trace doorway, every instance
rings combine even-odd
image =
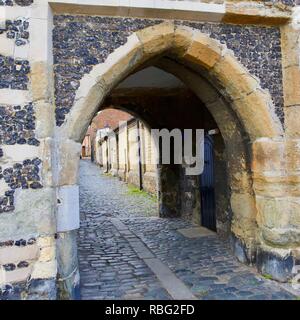
[[[216,231],[216,217],[215,188],[215,184],[214,161],[214,145],[212,136],[206,134],[204,144],[204,170],[200,178],[200,183],[201,205],[201,225],[211,230]]]

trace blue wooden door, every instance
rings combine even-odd
[[[201,205],[201,221],[203,226],[216,232],[215,202],[215,194],[214,185],[215,181],[214,176],[214,149],[212,136],[206,135],[204,145],[204,170],[200,178]]]

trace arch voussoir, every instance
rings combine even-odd
[[[174,40],[173,45],[172,52],[177,58],[181,58],[187,51],[191,44],[193,40],[193,35],[194,31],[190,27],[179,25],[181,26],[175,26],[174,35]]]
[[[182,56],[183,59],[187,61],[201,66],[208,70],[212,69],[215,65],[222,57],[224,53],[225,47],[218,41],[211,38],[207,35],[198,31],[194,30],[192,39],[190,44],[186,51]]]
[[[141,43],[144,56],[145,59],[147,59],[160,54],[173,48],[174,46],[175,25],[173,21],[167,21],[169,22],[164,22],[160,24],[146,28],[136,32],[135,34]]]
[[[237,100],[232,103],[232,107],[242,121],[250,139],[253,143],[257,139],[263,137],[268,137],[272,138],[281,137],[283,134],[283,129],[281,124],[275,112],[272,100],[269,94],[265,91],[259,88],[258,88],[252,92],[241,99]]]
[[[259,81],[246,70],[237,60],[234,56],[233,52],[229,50],[224,54],[214,66],[210,72],[213,78],[214,78],[221,84],[230,100],[235,100],[240,99],[244,97],[254,91],[260,86]]]

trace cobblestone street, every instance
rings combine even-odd
[[[145,194],[134,192],[124,183],[115,178],[101,174],[99,167],[86,160],[81,161],[80,178],[81,226],[78,237],[80,274],[81,274],[81,299],[220,299],[296,299],[293,295],[283,289],[279,284],[260,276],[252,269],[238,262],[231,254],[227,243],[220,239],[215,235],[200,236],[195,238],[188,238],[177,230],[196,227],[182,219],[162,219],[155,217],[157,210],[156,202],[152,197]]]

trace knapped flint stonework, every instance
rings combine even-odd
[[[81,78],[90,72],[94,66],[105,61],[109,54],[119,47],[126,43],[128,36],[137,31],[162,22],[161,20],[124,18],[79,16],[64,15],[66,16],[54,16],[53,42],[54,46],[56,117],[57,125],[61,126],[64,122],[65,117],[72,107]],[[274,102],[278,116],[283,120],[283,99],[280,38],[280,29],[275,27],[245,26],[223,24],[203,23],[176,21],[177,24],[183,24],[200,30],[227,45],[229,49],[233,50],[238,60],[247,67],[249,71],[260,79],[262,88],[269,90]]]
[[[30,300],[55,300],[57,295],[56,288],[56,279],[32,279],[34,280],[20,282],[15,284],[7,284],[1,287],[0,288],[0,300],[24,300],[24,296],[25,297]]]
[[[14,285],[8,284],[4,285],[6,286],[0,287],[0,300],[20,300],[21,298],[21,293],[26,290],[26,281]]]
[[[0,213],[11,212],[15,210],[14,203],[14,198],[15,190],[20,188],[25,189],[39,189],[43,187],[40,181],[41,179],[39,174],[40,172],[40,165],[42,161],[38,158],[32,159],[34,160],[27,159],[22,162],[24,163],[16,163],[12,166],[4,169],[0,166],[0,180],[4,179],[5,183],[8,185],[9,189],[4,195],[0,197]]]
[[[22,6],[27,6],[31,5],[34,1],[35,0],[14,0],[17,5]]]
[[[69,16],[55,16],[54,21],[55,27],[53,32],[55,83],[56,113],[57,125],[62,125],[66,115],[70,110],[75,99],[76,91],[79,87],[81,78],[92,70],[93,66],[104,62],[109,55],[116,49],[126,43],[128,37],[133,33],[141,29],[160,23],[160,20],[135,19],[127,18],[91,17]]]
[[[287,6],[295,6],[295,5],[297,1],[298,0],[264,0],[266,1],[262,1],[268,4],[274,5],[278,3],[281,3]]]
[[[36,243],[36,238],[32,237],[27,240],[23,239],[15,240],[9,240],[4,242],[0,242],[0,248],[3,247],[10,247],[15,246],[20,247],[24,247],[28,245],[32,245]]]
[[[0,6],[12,6],[16,5],[23,6],[31,6],[29,5],[33,4],[34,0],[0,0]]]
[[[28,90],[28,85],[29,79],[28,75],[30,72],[30,68],[29,61],[25,60],[16,60],[11,57],[6,57],[0,54],[0,89],[7,89],[9,88],[19,90]]]
[[[3,29],[0,28],[0,34],[6,33],[6,37],[9,39],[14,39],[17,46],[20,46],[28,44],[29,40],[29,34],[28,30],[29,26],[29,22],[25,19],[19,19],[14,21],[10,20],[6,20],[5,24],[5,28]]]
[[[30,145],[39,146],[40,142],[35,138],[35,119],[36,121],[34,110],[32,103],[24,106],[0,106],[0,145],[5,145],[26,144]]]
[[[11,263],[3,265],[4,270],[7,271],[13,271],[17,269],[27,268],[29,265],[30,264],[26,261],[22,261],[16,264],[15,263]]]
[[[27,6],[31,5],[34,1],[35,0],[0,0],[0,5],[12,6],[15,4],[19,5],[20,6]],[[272,5],[279,3],[281,3],[287,6],[293,6],[296,4],[297,0],[266,0],[262,2],[268,3]],[[215,1],[218,3],[222,3],[224,1]],[[213,0],[212,2],[214,2]]]

